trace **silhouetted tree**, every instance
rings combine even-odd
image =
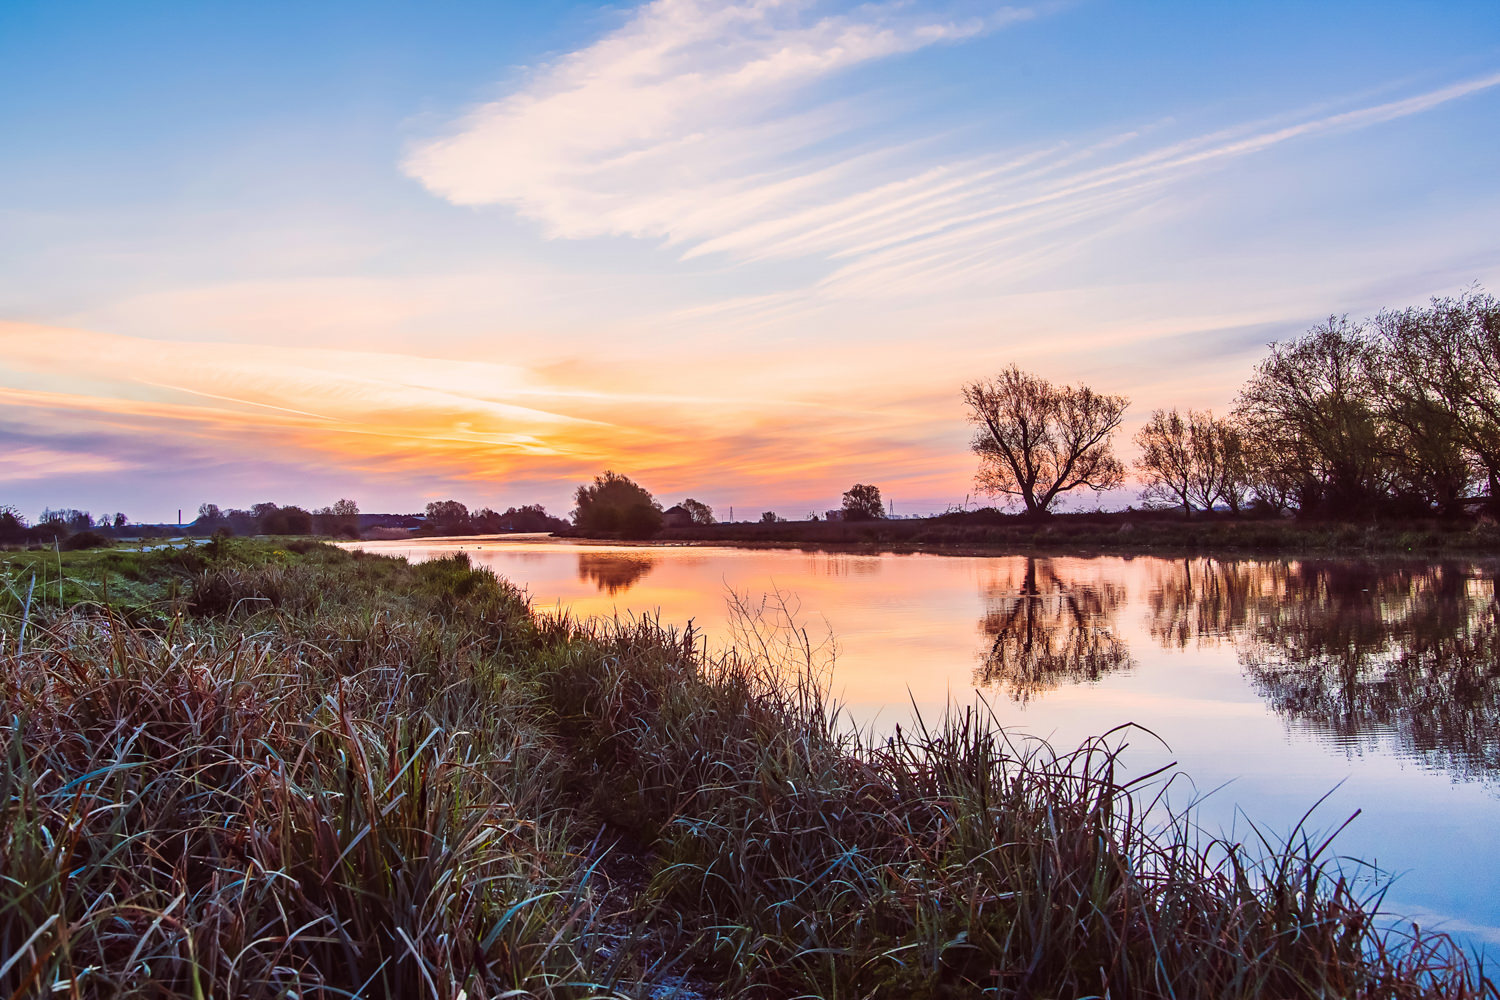
[[[1281,515],[1293,506],[1303,481],[1296,465],[1286,461],[1284,456],[1278,451],[1274,442],[1261,439],[1252,434],[1244,437],[1244,452],[1246,477],[1253,502],[1261,508]]]
[[[714,512],[710,506],[695,499],[689,498],[682,501],[680,506],[690,514],[693,523],[699,525],[710,525],[716,523]]]
[[[1270,455],[1293,473],[1298,482],[1295,499],[1302,510],[1314,510],[1325,504],[1340,512],[1367,510],[1386,493],[1390,478],[1383,458],[1389,450],[1376,404],[1377,352],[1365,326],[1332,316],[1326,323],[1293,340],[1274,344],[1236,400],[1237,414]]]
[[[542,504],[533,504],[517,507],[510,507],[501,516],[500,523],[503,530],[519,532],[555,532],[567,527],[567,522],[560,518],[550,515]]]
[[[575,492],[574,524],[584,532],[618,533],[626,537],[639,538],[649,537],[661,529],[662,509],[649,492],[625,476],[607,470],[590,485],[580,485]]]
[[[1029,514],[1047,513],[1059,495],[1083,487],[1098,492],[1121,485],[1125,467],[1111,454],[1111,438],[1129,401],[1124,396],[1100,394],[1085,386],[1058,386],[1011,366],[996,377],[964,385],[963,398],[969,409],[969,419],[980,428],[973,446],[982,461],[976,482],[983,491],[1020,500]]]
[[[1209,411],[1189,411],[1189,440],[1192,458],[1188,492],[1190,500],[1207,513],[1222,498],[1227,460],[1225,445],[1225,425]]]
[[[429,532],[444,535],[457,535],[470,533],[470,513],[466,505],[456,500],[430,501],[426,506],[426,527]]]
[[[0,506],[0,543],[18,543],[24,540],[27,528],[26,522],[16,507],[8,505]]]
[[[274,504],[258,504],[254,509],[258,511],[258,526],[260,533],[271,535],[304,535],[311,534],[313,530],[313,515],[305,509],[292,505],[281,507]]]
[[[82,531],[91,529],[94,525],[94,520],[90,512],[71,508],[58,509],[44,508],[39,519],[39,524],[60,526],[68,531]]]
[[[848,521],[856,521],[880,519],[886,516],[879,488],[869,484],[854,484],[842,497],[843,518]]]
[[[1174,408],[1170,410],[1156,409],[1134,437],[1142,452],[1136,463],[1144,484],[1142,496],[1146,501],[1165,500],[1182,507],[1186,516],[1191,514],[1190,490],[1193,480],[1194,450],[1190,439],[1189,424]]]
[[[1253,483],[1251,446],[1241,422],[1233,418],[1223,419],[1213,418],[1210,412],[1214,446],[1219,452],[1219,472],[1218,495],[1234,514],[1239,514],[1252,495]]]
[[[1136,463],[1142,473],[1145,486],[1142,494],[1145,499],[1168,499],[1190,514],[1194,504],[1207,512],[1221,500],[1235,513],[1239,512],[1251,491],[1252,481],[1250,462],[1244,435],[1236,422],[1215,417],[1211,411],[1189,411],[1185,420],[1175,409],[1155,411],[1134,438],[1143,451]]]
[[[485,506],[476,512],[472,511],[469,514],[469,530],[476,534],[490,534],[497,533],[503,530],[502,524],[503,514]]]
[[[359,510],[356,502],[349,499],[340,499],[330,506],[322,508],[314,513],[317,533],[329,536],[355,538],[359,538]]]
[[[1475,288],[1455,298],[1433,298],[1429,307],[1383,312],[1375,319],[1383,353],[1382,388],[1387,415],[1399,437],[1393,449],[1411,485],[1430,499],[1453,510],[1477,477],[1485,483],[1493,506],[1500,510],[1500,341],[1500,302]]]
[[[256,533],[259,529],[259,519],[252,510],[231,508],[223,511],[224,520],[221,526],[236,535],[248,535]]]

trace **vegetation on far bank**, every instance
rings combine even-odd
[[[1298,338],[1274,343],[1239,392],[1230,417],[1158,407],[1135,437],[1141,453],[1135,463],[1145,499],[1191,513],[1222,506],[1235,513],[1253,505],[1272,512],[1355,519],[1377,515],[1424,516],[1434,511],[1454,516],[1482,503],[1500,515],[1500,300],[1475,288],[1463,294],[1357,322],[1335,316]],[[1125,465],[1113,455],[1112,440],[1130,401],[1083,386],[1058,386],[1011,366],[993,378],[970,382],[962,390],[970,421],[979,427],[973,446],[981,461],[976,482],[984,492],[1020,503],[1028,514],[1044,514],[1068,491],[1115,489],[1124,483]]]
[[[596,622],[533,615],[518,591],[459,556],[417,564],[306,542],[220,540],[209,545],[153,551],[7,554],[0,588],[0,990],[9,995],[310,997],[735,996],[1500,997],[1484,969],[1446,938],[1382,918],[1364,871],[1339,870],[1324,839],[1305,830],[1241,845],[1214,838],[1186,822],[1149,820],[1142,804],[1166,777],[1126,781],[1117,765],[1124,730],[1070,751],[1014,741],[975,711],[873,743],[848,732],[819,686],[797,633],[749,616],[750,646],[711,657],[696,638],[652,621]]]
[[[1091,552],[1150,553],[1212,552],[1247,555],[1354,554],[1500,554],[1500,527],[1491,519],[1416,518],[1354,522],[1213,514],[1184,521],[1180,514],[1152,511],[1057,514],[1043,520],[994,510],[952,512],[930,518],[853,521],[786,521],[683,526],[661,530],[658,540],[701,543],[863,547],[896,550],[1013,552],[1065,550]]]

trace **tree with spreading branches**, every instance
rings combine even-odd
[[[1124,480],[1124,465],[1112,454],[1111,439],[1129,403],[1125,396],[1099,393],[1086,386],[1061,386],[1020,370],[1014,364],[996,376],[964,385],[962,392],[972,422],[979,427],[973,446],[982,461],[975,482],[985,492],[1020,501],[1029,514],[1046,514],[1061,495],[1083,487],[1098,492],[1118,487]]]
[[[857,521],[881,519],[887,516],[878,486],[867,484],[855,484],[842,496],[842,508],[844,520]]]

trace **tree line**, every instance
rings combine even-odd
[[[567,527],[567,522],[549,514],[541,504],[513,506],[499,512],[487,507],[472,509],[458,500],[428,502],[424,514],[363,516],[355,500],[342,498],[327,506],[313,509],[267,501],[244,508],[226,508],[210,502],[201,503],[195,520],[182,527],[132,524],[123,513],[94,517],[90,512],[74,509],[46,509],[33,524],[14,506],[0,506],[0,545],[60,545],[65,548],[84,548],[107,544],[112,538],[155,536],[168,532],[202,536],[220,533],[243,536],[260,535],[318,536],[357,539],[371,526],[428,535],[490,534],[508,532],[553,532]]]
[[[574,527],[584,535],[617,535],[627,538],[649,538],[665,527],[717,524],[715,513],[709,505],[693,498],[687,498],[664,511],[651,492],[627,476],[608,469],[591,482],[576,487],[575,508],[572,513]],[[886,516],[879,488],[870,484],[855,484],[843,494],[840,515],[846,520],[875,520]],[[765,511],[759,516],[760,523],[777,523],[786,520],[772,511]],[[814,513],[810,520],[819,520]]]
[[[45,508],[35,523],[29,522],[15,506],[0,504],[0,544],[59,544],[69,548],[84,548],[107,544],[109,539],[125,533],[130,527],[130,522],[124,513],[104,514],[96,517],[89,511],[71,508],[57,509]]]
[[[487,507],[471,510],[462,502],[452,499],[427,503],[419,534],[450,535],[493,534],[508,532],[553,532],[565,527],[568,522],[549,514],[542,504],[513,506],[501,513]]]
[[[1384,311],[1368,321],[1333,317],[1296,338],[1273,344],[1240,390],[1229,416],[1175,408],[1154,410],[1134,438],[1141,454],[1134,464],[1148,504],[1179,507],[1187,514],[1222,506],[1236,513],[1252,506],[1269,512],[1335,516],[1457,514],[1481,504],[1500,514],[1500,301],[1476,288],[1459,295],[1432,299],[1428,306]],[[1112,452],[1112,439],[1130,402],[1126,397],[1097,392],[1088,386],[1059,386],[1012,366],[996,376],[963,386],[969,419],[979,427],[972,447],[981,460],[976,482],[983,492],[1004,497],[1032,513],[1048,513],[1062,495],[1081,488],[1101,492],[1123,485],[1127,468]]]
[[[358,538],[360,533],[360,512],[356,501],[342,498],[331,505],[311,511],[296,505],[281,505],[270,501],[258,503],[247,509],[233,508],[222,509],[215,503],[200,504],[197,518],[190,527],[196,533],[214,533],[222,531],[233,535],[321,535],[335,537]]]

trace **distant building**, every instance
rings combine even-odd
[[[681,505],[675,505],[663,512],[662,519],[663,528],[677,528],[690,526],[694,523],[692,514]]]
[[[826,511],[824,519],[827,521],[841,521],[845,519],[845,512],[841,509],[831,509]]]

